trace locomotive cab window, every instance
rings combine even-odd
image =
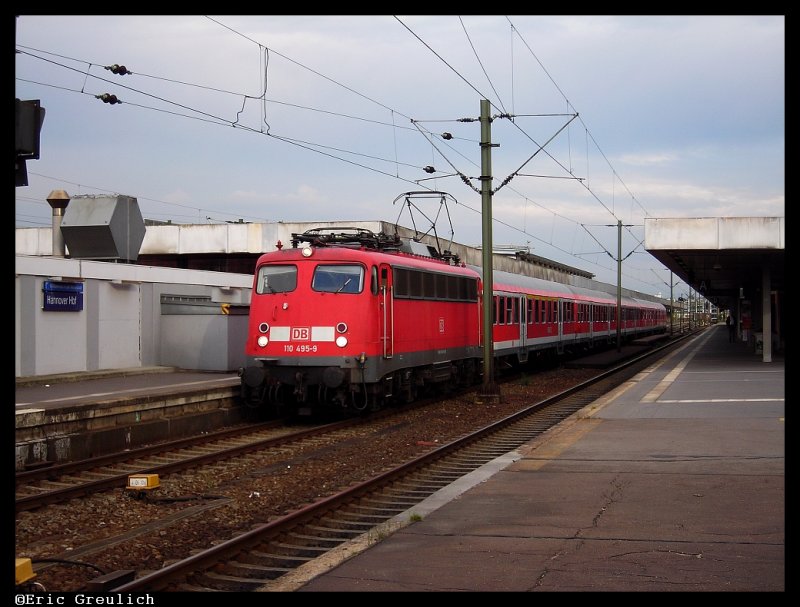
[[[297,268],[293,265],[266,265],[259,268],[256,286],[256,293],[261,294],[283,293],[294,291],[297,285]]]
[[[319,265],[315,269],[312,281],[312,289],[319,292],[344,293],[348,293],[352,294],[361,292],[363,288],[364,274],[364,270],[361,265]]]

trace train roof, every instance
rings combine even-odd
[[[327,233],[311,230],[301,234],[293,234],[292,247],[266,253],[259,258],[259,264],[266,260],[298,260],[306,258],[302,251],[308,247],[312,252],[309,258],[329,261],[338,260],[363,261],[367,257],[379,263],[458,274],[462,275],[466,274],[481,278],[473,270],[457,260],[456,256],[438,255],[426,245],[397,237],[373,233],[367,230],[353,228],[358,233]],[[300,246],[304,241],[307,246]]]
[[[567,296],[573,294],[568,285],[539,278],[522,275],[503,271],[493,270],[493,279],[496,287],[504,287],[511,291],[535,289],[546,293],[553,296]],[[482,272],[482,268],[476,266],[472,266],[478,273]]]
[[[375,233],[367,229],[355,227],[347,227],[331,228],[326,227],[310,229],[302,233],[292,233],[292,247],[297,247],[301,242],[305,242],[314,247],[336,246],[367,249],[389,253],[398,252],[443,261],[451,265],[462,266],[459,257],[448,250],[441,251],[435,247],[410,238],[402,238],[397,234]]]
[[[508,272],[493,270],[493,277],[496,288],[506,289],[512,292],[529,290],[534,289],[547,295],[559,297],[571,297],[579,300],[584,299],[596,302],[601,301],[616,305],[616,294],[606,291],[586,288]],[[621,296],[621,303],[625,305],[656,309],[664,309],[663,304],[629,296]],[[471,266],[478,274],[483,270],[477,266]]]
[[[399,265],[462,274],[473,274],[482,279],[482,267],[461,263],[458,257],[447,251],[441,252],[434,247],[412,239],[402,238],[397,234],[376,233],[362,228],[339,227],[335,228],[314,228],[302,233],[292,233],[292,248],[297,249],[303,242],[318,252],[318,258],[327,259],[363,259],[364,254],[385,257],[382,261],[395,266]],[[534,289],[550,296],[616,303],[616,294],[610,290],[591,289],[505,271],[493,270],[493,279],[496,286],[513,292]],[[620,300],[626,305],[657,309],[664,309],[664,304],[624,295]]]

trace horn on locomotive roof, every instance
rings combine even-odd
[[[441,252],[434,246],[422,243],[418,238],[401,238],[397,232],[392,235],[381,232],[377,234],[367,229],[351,227],[323,227],[306,230],[302,233],[292,233],[291,243],[293,248],[297,248],[302,241],[314,247],[339,246],[348,246],[373,249],[383,251],[396,251],[419,256],[443,260],[453,265],[457,265],[461,262],[459,257],[448,250]]]
[[[354,245],[383,250],[398,249],[402,243],[398,234],[388,235],[382,232],[377,234],[369,230],[355,227],[345,227],[329,228],[321,227],[307,230],[302,233],[292,233],[291,243],[293,248],[297,248],[300,242],[306,242],[314,246],[345,245]]]

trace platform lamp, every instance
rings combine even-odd
[[[65,190],[53,190],[48,196],[47,201],[50,205],[52,209],[52,253],[53,257],[65,257],[66,252],[64,240],[61,231],[61,225],[65,210],[70,200],[70,197]]]

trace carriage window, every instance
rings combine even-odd
[[[343,293],[360,293],[363,287],[364,273],[363,267],[359,265],[319,265],[315,269],[312,281],[312,289],[320,292]]]
[[[393,289],[395,297],[410,297],[410,273],[406,270],[397,268],[394,270],[393,281]],[[384,287],[388,286],[388,274],[387,269],[381,269],[381,286]]]
[[[436,276],[432,273],[427,272],[423,272],[422,275],[423,282],[422,297],[426,299],[436,299]]]
[[[463,276],[456,276],[416,269],[396,267],[394,271],[394,295],[398,298],[421,299],[436,301],[478,302],[478,283],[475,278]]]
[[[451,300],[458,299],[458,276],[446,276],[438,275],[436,287],[436,292],[440,299],[449,299]]]
[[[409,295],[414,298],[423,298],[423,272],[415,271],[408,271],[409,279]]]
[[[259,268],[256,284],[256,292],[259,294],[281,293],[293,291],[297,285],[297,268],[293,265],[266,265]]]

